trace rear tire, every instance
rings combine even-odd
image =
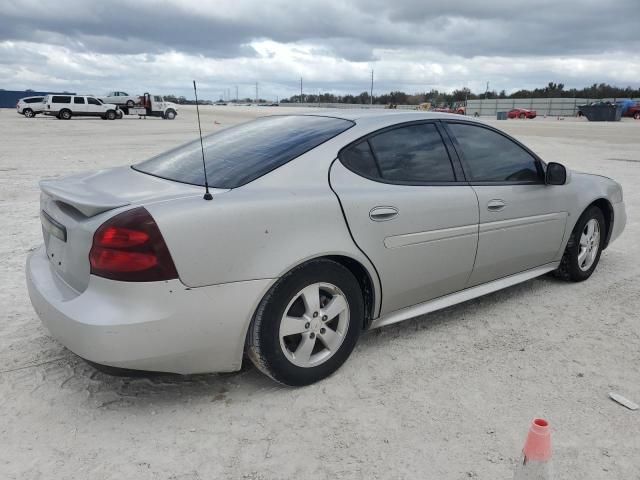
[[[635,112],[633,116],[634,119],[636,120],[640,120],[640,112]]]
[[[606,236],[607,229],[604,216],[599,207],[591,206],[580,217],[570,237],[558,269],[553,272],[554,276],[568,281],[579,282],[586,280],[591,276],[599,261]]]
[[[66,109],[60,111],[58,117],[59,118],[63,120],[69,120],[72,118],[72,114],[70,110]]]
[[[301,386],[311,384],[327,377],[337,370],[348,358],[356,344],[363,324],[364,314],[364,305],[362,293],[356,279],[350,271],[338,263],[324,259],[318,259],[296,268],[285,275],[270,289],[259,305],[249,328],[247,340],[247,354],[258,369],[278,382],[291,386]]]
[[[113,110],[108,110],[106,113],[105,118],[108,120],[115,120],[117,116],[116,112]]]
[[[129,100],[126,102],[126,106],[129,108],[130,108],[134,107],[135,103],[131,100]]]
[[[23,115],[27,118],[31,118],[35,117],[35,114],[32,109],[28,108],[23,110]]]

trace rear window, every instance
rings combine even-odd
[[[353,126],[353,122],[342,119],[318,116],[273,116],[258,119],[244,124],[229,128],[203,138],[208,182],[211,187],[224,188],[235,188],[248,183],[275,169],[330,139]],[[204,179],[200,141],[196,140],[133,166],[135,170],[179,182],[204,186]]]
[[[71,97],[69,96],[52,96],[52,98],[51,102],[54,103],[70,103],[71,101]]]

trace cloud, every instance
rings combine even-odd
[[[637,0],[559,2],[548,0],[518,2],[511,0],[457,1],[389,0],[305,0],[235,1],[225,0],[113,0],[105,3],[82,0],[56,0],[54,9],[46,0],[10,0],[0,4],[0,76],[3,88],[43,88],[60,87],[98,93],[109,89],[149,90],[188,95],[188,80],[197,78],[213,99],[239,84],[242,96],[254,96],[256,80],[264,96],[291,96],[299,91],[299,77],[310,91],[359,92],[368,89],[370,70],[375,69],[376,91],[402,89],[411,92],[433,88],[450,89],[465,86],[482,91],[487,80],[495,90],[538,86],[552,80],[576,86],[602,81],[625,85],[638,85],[640,74],[640,38],[637,33],[640,4]]]

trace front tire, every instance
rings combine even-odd
[[[176,115],[174,111],[172,110],[168,110],[165,115],[165,119],[170,120],[174,120]]]
[[[59,118],[63,120],[68,120],[72,118],[72,114],[70,110],[64,109],[66,110],[62,110],[59,114]]]
[[[576,224],[569,240],[560,264],[554,275],[565,280],[576,282],[584,281],[590,277],[599,262],[606,235],[606,225],[604,216],[600,208],[591,205],[582,215]]]
[[[640,112],[635,112],[633,116],[634,119],[636,120],[640,120]]]
[[[115,120],[117,116],[116,112],[113,110],[108,110],[106,113],[105,118],[108,120]]]
[[[249,329],[247,341],[247,354],[258,369],[278,382],[291,386],[301,386],[311,384],[327,377],[337,370],[348,358],[356,344],[363,324],[364,314],[363,296],[357,281],[351,272],[343,266],[330,260],[314,260],[291,271],[281,278],[264,297],[257,309]]]

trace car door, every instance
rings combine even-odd
[[[353,239],[376,267],[382,286],[382,314],[420,303],[464,288],[472,269],[477,246],[478,204],[474,190],[464,182],[459,164],[448,152],[453,147],[442,135],[436,122],[413,122],[378,131],[355,142],[342,150],[330,171],[330,184],[338,196]]]
[[[87,111],[87,107],[85,97],[76,96],[73,97],[72,110],[74,115],[79,116],[86,115]]]
[[[104,106],[100,101],[95,98],[91,97],[87,97],[87,115],[98,116],[103,114],[105,110]]]
[[[503,133],[484,125],[460,122],[448,121],[446,125],[462,162],[466,177],[478,197],[480,217],[478,248],[475,265],[467,286],[473,286],[550,263],[557,255],[563,240],[568,213],[567,204],[567,189],[546,185],[544,181],[544,165],[534,154],[516,141]]]

